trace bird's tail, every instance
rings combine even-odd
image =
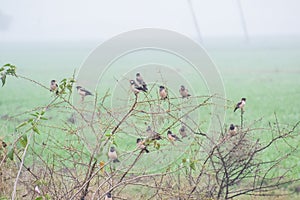
[[[141,151],[146,151],[144,152],[149,153],[149,151],[146,147]]]
[[[161,140],[162,139],[160,135],[157,134],[153,136],[152,139],[155,140]]]
[[[146,92],[148,91],[148,89],[146,85],[143,85],[143,91]]]
[[[118,159],[115,159],[114,158],[113,163],[120,162]]]
[[[234,112],[239,108],[237,107],[235,107]]]

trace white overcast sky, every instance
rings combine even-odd
[[[161,28],[173,30],[191,37],[197,36],[191,13],[188,4],[188,0],[109,0],[105,1],[93,0],[12,0],[0,0],[0,41],[35,41],[48,40],[100,40],[105,39],[122,32],[134,29],[148,27]],[[300,0],[240,0],[244,14],[248,30],[250,37],[261,36],[282,36],[287,37],[300,35]],[[243,29],[242,29],[237,0],[192,0],[193,5],[200,29],[203,38],[210,37],[243,36]]]

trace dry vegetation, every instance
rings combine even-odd
[[[241,199],[260,199],[256,196],[270,196],[285,200],[286,196],[276,197],[282,195],[289,195],[294,192],[295,187],[299,179],[292,177],[290,172],[297,166],[283,168],[282,164],[300,148],[291,141],[299,139],[296,129],[300,123],[282,128],[275,115],[275,122],[268,127],[257,128],[254,121],[252,124],[244,124],[241,112],[241,127],[237,130],[236,135],[228,135],[228,127],[221,123],[219,130],[205,133],[200,130],[201,124],[197,117],[197,113],[210,106],[213,98],[221,98],[216,96],[196,96],[185,99],[175,97],[165,100],[161,100],[155,95],[158,85],[154,85],[147,95],[141,94],[135,95],[131,93],[128,105],[112,109],[108,105],[111,94],[107,93],[102,97],[95,95],[94,101],[86,100],[77,105],[72,103],[70,99],[73,89],[74,77],[60,82],[59,94],[54,96],[50,103],[44,107],[36,107],[30,114],[24,113],[28,118],[16,128],[16,138],[11,142],[7,142],[7,146],[1,148],[0,179],[0,198],[25,199],[104,199],[106,193],[111,192],[114,199],[229,199],[237,197]],[[187,127],[188,138],[182,138],[183,142],[169,142],[166,136],[168,129],[179,135],[177,130],[183,125]],[[275,159],[266,160],[263,155],[279,143],[284,143],[286,148],[282,154]],[[120,163],[113,163],[107,158],[107,154],[109,146],[117,146]],[[152,126],[161,136],[163,140],[152,140],[145,130],[150,121]],[[145,138],[147,147],[150,151],[149,155],[137,148],[135,142],[138,137]],[[51,115],[55,116],[62,113],[71,117],[67,120],[49,119]],[[271,138],[267,141],[261,141],[258,136],[261,133],[269,133]],[[48,88],[32,80],[32,82],[48,90]]]

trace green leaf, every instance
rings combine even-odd
[[[190,164],[190,168],[193,170],[196,170],[195,163],[193,160]]]
[[[15,159],[14,158],[14,151],[13,147],[11,147],[7,155],[7,157],[11,160]]]
[[[32,130],[38,134],[40,134],[40,133],[37,127],[35,125],[34,127],[33,125]]]
[[[20,142],[21,145],[24,149],[26,147],[28,140],[27,135],[25,134],[21,137]]]
[[[43,197],[40,196],[35,199],[36,200],[43,200]]]
[[[51,196],[49,194],[45,194],[44,196],[47,200],[51,200]]]
[[[36,117],[38,117],[39,114],[38,113],[36,114],[37,113],[33,114],[32,113],[29,115]]]
[[[161,145],[160,146],[160,142],[159,144],[158,142],[154,144],[154,147],[158,150],[159,150]]]
[[[16,127],[16,129],[18,129],[28,124],[29,123],[29,119],[28,121],[23,122]]]
[[[12,65],[8,63],[4,65],[4,67],[9,66],[10,66]]]
[[[187,159],[186,161],[186,158],[183,158],[182,161],[182,163],[186,163]]]
[[[106,133],[105,135],[106,137],[110,137],[112,135],[110,133]]]

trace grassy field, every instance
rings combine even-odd
[[[223,44],[209,43],[205,45],[209,55],[218,68],[223,81],[228,102],[226,112],[225,124],[239,123],[240,117],[239,113],[233,113],[233,105],[243,97],[248,98],[244,116],[245,124],[250,124],[257,119],[263,118],[253,126],[258,127],[267,127],[269,123],[275,122],[274,112],[276,113],[280,126],[288,128],[300,120],[300,105],[298,101],[300,97],[300,46],[288,41],[282,42],[270,42],[263,45],[258,41],[247,44]],[[16,65],[18,74],[21,74],[48,86],[51,79],[60,80],[67,77],[71,77],[75,69],[79,71],[81,65],[90,52],[95,48],[95,44],[89,42],[84,45],[76,43],[30,44],[6,44],[0,47],[0,61],[2,65],[9,63]],[[14,131],[16,126],[29,116],[22,113],[39,106],[44,106],[51,101],[52,96],[48,91],[30,82],[16,78],[8,77],[6,85],[0,89],[0,136],[11,142],[17,137]],[[191,78],[192,89],[199,95],[206,95],[207,90],[203,80],[196,81],[190,71],[183,71],[183,77]],[[267,151],[262,159],[272,160],[285,151],[285,143],[281,143]],[[294,171],[289,175],[300,178],[300,164],[298,160],[300,152],[296,152],[282,167],[288,169],[291,165],[298,166],[299,171]],[[66,121],[70,113],[54,113],[50,111],[48,123],[52,125],[60,121]],[[121,149],[131,150],[130,145],[121,142],[129,138],[121,134],[117,139]],[[270,132],[260,131],[254,136],[263,140],[267,140],[271,138]],[[110,83],[105,83],[97,89],[101,95],[101,88],[110,88]],[[59,132],[53,133],[49,130],[43,129],[47,133],[55,134],[64,141],[63,136]],[[16,120],[10,121],[7,117],[17,116],[21,114]],[[129,71],[132,62],[124,61]],[[145,72],[144,79],[149,80],[150,75]],[[289,141],[294,145],[298,145],[299,141]],[[208,125],[204,123],[202,129],[206,129]],[[42,135],[36,139],[44,140]],[[109,73],[114,77],[114,71]],[[172,77],[171,73],[166,77]],[[132,74],[134,70],[126,75]]]

